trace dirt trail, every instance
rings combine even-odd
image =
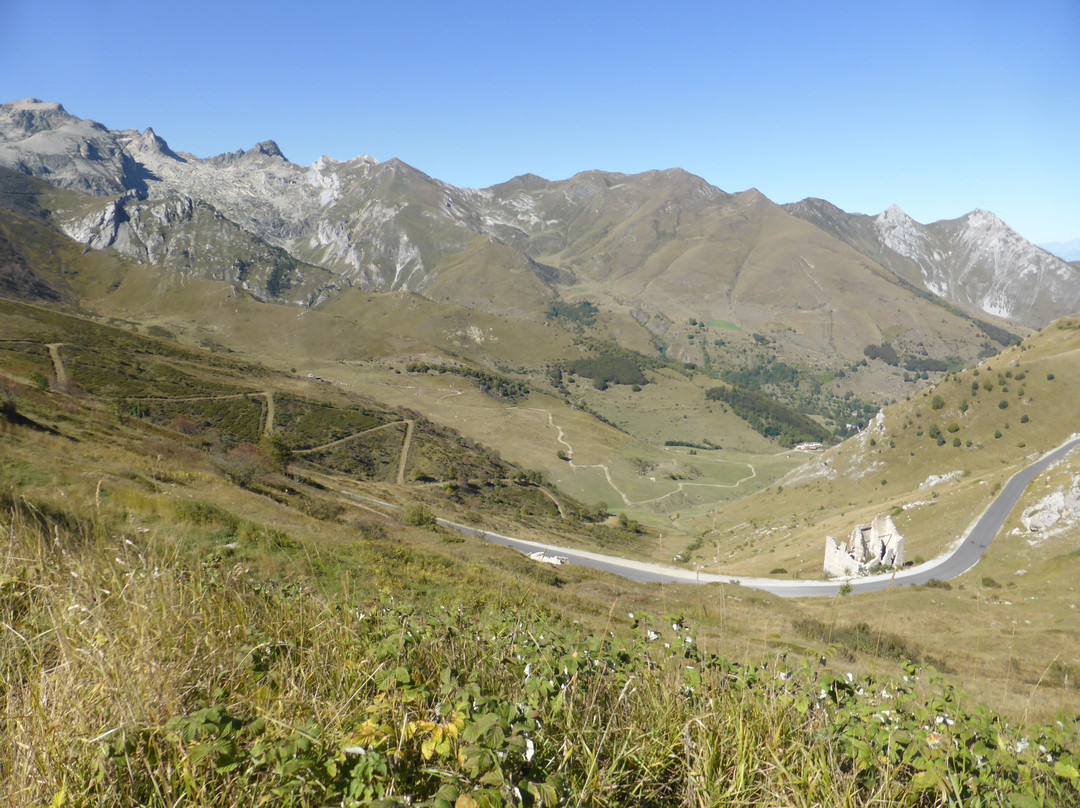
[[[267,390],[262,394],[265,398],[267,403],[266,414],[266,422],[264,428],[264,434],[269,435],[274,431],[275,408],[273,394],[273,390]]]
[[[756,477],[756,470],[752,464],[711,458],[694,458],[711,462],[741,465],[745,465],[750,469],[750,474],[730,484],[716,483],[701,483],[677,481],[677,487],[673,490],[658,497],[642,500],[632,500],[617,486],[612,478],[609,467],[605,464],[596,464],[584,465],[576,464],[573,459],[573,446],[565,439],[565,430],[554,421],[553,415],[550,411],[539,408],[527,408],[533,411],[544,413],[548,416],[549,426],[556,429],[558,433],[556,438],[557,442],[565,446],[570,467],[576,469],[601,469],[609,486],[620,496],[624,504],[628,506],[637,506],[655,503],[682,492],[689,486],[716,488],[735,488],[747,481]]]
[[[184,402],[238,399],[254,395],[260,396],[264,393],[238,393],[236,394],[228,394],[193,396],[180,397],[164,396],[149,396],[133,397],[129,400],[138,401]]]
[[[298,455],[314,453],[338,446],[375,431],[383,430],[403,423],[408,424],[412,421],[394,421],[388,423],[379,425],[324,444],[309,448],[294,451]]]
[[[624,505],[629,506],[647,505],[658,502],[684,491],[687,486],[729,489],[736,488],[757,476],[755,467],[749,463],[708,458],[699,458],[710,462],[743,465],[749,469],[750,474],[730,484],[718,483],[699,483],[678,481],[675,489],[658,497],[635,501],[619,488],[612,476],[610,468],[607,464],[579,464],[574,461],[574,447],[566,438],[566,430],[555,422],[553,414],[550,410],[536,407],[498,407],[466,406],[461,409],[507,412],[513,410],[519,410],[523,412],[535,412],[547,416],[547,425],[557,431],[556,442],[564,448],[569,467],[575,470],[599,470],[603,473],[606,483],[619,497]],[[444,394],[434,398],[439,402],[462,395],[463,390],[440,388],[435,388]],[[395,384],[384,382],[375,382],[399,390],[420,390],[416,385]],[[421,397],[422,391],[415,394]]]
[[[415,423],[412,419],[404,421],[407,425],[406,434],[404,439],[399,461],[399,465],[397,475],[397,485],[405,485],[405,471],[414,431]]]
[[[567,516],[564,506],[560,500],[546,488],[540,486],[539,490],[556,505],[561,518],[566,518]]]
[[[59,351],[60,347],[64,346],[64,343],[49,343],[47,345],[53,365],[57,388],[63,390],[67,388],[68,382],[68,377]]]
[[[415,427],[415,421],[411,419],[405,419],[401,421],[395,421],[377,426],[315,447],[296,451],[295,455],[303,455],[325,450],[351,441],[361,436],[400,425],[405,423],[406,429],[398,463],[396,478],[397,484],[405,485],[405,472],[407,464]]]

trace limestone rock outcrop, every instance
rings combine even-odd
[[[871,524],[855,526],[846,544],[839,544],[833,536],[826,537],[824,572],[831,577],[848,577],[861,574],[875,567],[900,567],[904,562],[904,540],[889,515],[875,518]]]

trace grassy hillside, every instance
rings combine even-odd
[[[758,524],[760,531],[785,532],[784,540],[754,541],[750,554],[770,550],[783,565],[814,575],[818,545],[826,532],[846,536],[854,524],[893,509],[903,509],[893,517],[907,540],[909,556],[933,557],[958,538],[960,531],[983,509],[997,487],[1032,458],[1059,445],[1078,429],[1069,415],[1080,389],[1076,370],[1080,347],[1080,328],[1070,320],[1062,320],[1032,338],[971,369],[953,372],[937,383],[882,411],[859,436],[817,455],[772,488],[722,511],[717,523],[728,528],[748,520]]]
[[[528,494],[544,491],[530,474],[406,411],[381,406],[326,384],[38,307],[4,303],[3,434],[0,438],[0,702],[0,795],[9,805],[237,805],[469,805],[816,804],[840,805],[1069,804],[1080,798],[1075,723],[1025,724],[987,711],[928,666],[934,661],[918,644],[878,625],[855,632],[843,598],[820,611],[731,587],[692,588],[637,585],[582,569],[541,567],[515,552],[431,528],[429,511],[550,535],[560,526],[587,541],[629,552],[639,537],[558,512],[577,506],[557,492],[547,513]],[[366,435],[355,467],[337,471],[324,459]],[[404,467],[436,478],[396,482],[409,420],[414,432]],[[404,504],[399,513],[342,491]],[[1040,691],[1068,686],[1046,680]]]

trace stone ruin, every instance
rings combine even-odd
[[[860,525],[854,528],[848,541],[841,546],[831,535],[826,537],[824,572],[831,577],[848,577],[861,574],[875,567],[901,567],[904,559],[904,540],[889,516],[876,517],[870,525]]]

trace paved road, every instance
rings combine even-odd
[[[529,553],[540,550],[567,557],[569,563],[605,571],[634,581],[691,584],[730,583],[767,591],[783,597],[828,597],[837,595],[844,581],[799,581],[743,577],[699,572],[693,569],[679,568],[535,542],[483,530],[438,518],[439,524],[464,534]],[[958,576],[975,565],[999,531],[1031,480],[1080,444],[1080,437],[1073,437],[1058,448],[1049,452],[1012,477],[956,547],[947,554],[920,565],[889,574],[862,577],[850,581],[853,592],[870,592],[898,586],[923,584],[932,579],[944,580]],[[385,506],[389,504],[342,491],[348,496]]]

